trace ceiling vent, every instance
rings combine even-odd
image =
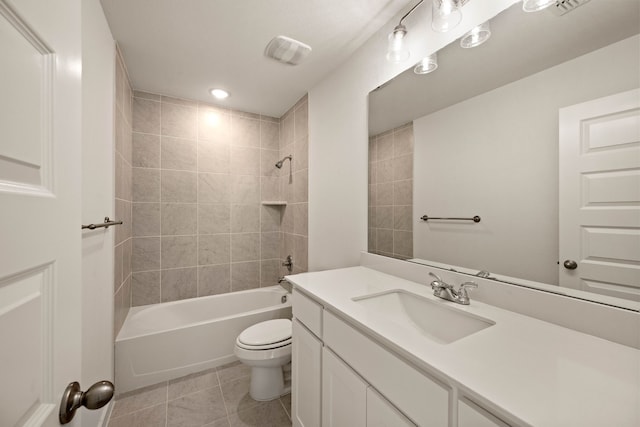
[[[561,16],[569,12],[586,3],[591,0],[558,0],[555,5],[552,5],[549,9],[554,15]]]
[[[277,36],[270,41],[266,47],[264,55],[279,62],[291,65],[298,65],[306,57],[311,53],[311,47],[303,43],[285,36]]]

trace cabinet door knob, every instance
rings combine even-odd
[[[563,266],[567,269],[571,270],[575,270],[576,269],[578,265],[576,261],[572,260],[565,260],[563,264]]]

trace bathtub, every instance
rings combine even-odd
[[[237,360],[233,352],[236,338],[245,328],[262,321],[279,318],[291,318],[291,295],[280,286],[269,287],[131,308],[115,343],[115,383],[118,394],[222,365]]]

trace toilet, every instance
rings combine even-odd
[[[290,380],[288,386],[285,386],[285,374],[283,368],[290,367],[292,334],[292,322],[288,319],[273,319],[256,324],[246,329],[237,337],[234,349],[234,353],[242,363],[251,367],[250,395],[256,401],[267,401],[275,399],[290,391]]]

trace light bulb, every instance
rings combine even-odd
[[[435,32],[448,32],[459,24],[462,19],[462,13],[461,13],[459,0],[432,0],[432,27]]]
[[[389,62],[398,63],[404,61],[409,58],[410,52],[406,49],[404,41],[405,37],[407,33],[406,27],[399,25],[395,27],[393,32],[389,34],[388,39],[388,48],[386,58]]]
[[[528,12],[536,12],[544,9],[556,3],[556,0],[524,0],[522,5],[523,11]]]
[[[476,47],[482,44],[488,40],[491,36],[491,32],[490,28],[489,21],[475,27],[470,31],[465,34],[460,40],[461,47],[466,48],[471,48]]]
[[[423,59],[414,67],[414,74],[427,74],[435,71],[438,67],[437,56],[437,52]]]
[[[226,91],[222,89],[211,89],[210,91],[211,95],[215,97],[217,99],[221,99],[219,100],[226,99],[228,96],[229,98],[229,93]]]

